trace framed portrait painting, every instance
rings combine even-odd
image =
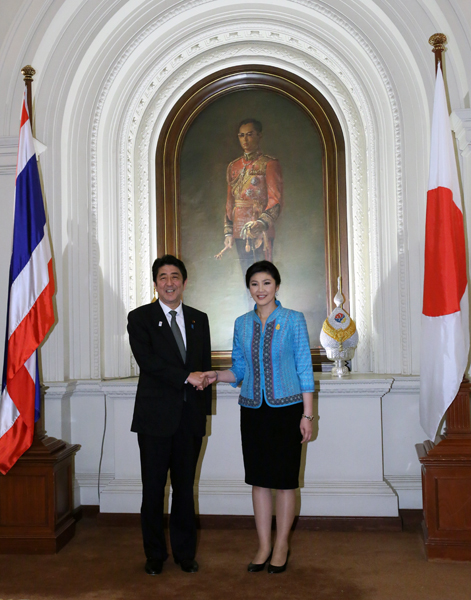
[[[264,258],[271,260],[280,271],[281,283],[278,298],[283,306],[303,312],[307,321],[314,366],[319,369],[328,362],[318,340],[323,322],[331,310],[338,277],[342,275],[342,291],[348,299],[348,271],[346,245],[344,141],[336,117],[322,96],[289,73],[265,68],[235,69],[208,77],[186,95],[168,118],[159,141],[156,158],[158,254],[174,253],[184,261],[189,272],[184,302],[207,312],[210,320],[214,365],[223,367],[229,365],[234,322],[238,316],[253,309],[254,303],[245,285],[245,272],[249,264]],[[264,225],[257,236],[248,233],[258,218]]]

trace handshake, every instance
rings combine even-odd
[[[216,371],[208,371],[204,372],[198,371],[197,372],[193,372],[188,376],[187,381],[192,385],[198,390],[203,390],[209,385],[217,381],[218,377]]]

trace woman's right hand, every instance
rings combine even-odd
[[[309,442],[312,436],[313,427],[312,422],[307,419],[303,417],[301,419],[300,425],[300,429],[302,437],[301,443],[304,443]]]
[[[211,371],[207,371],[202,374],[205,378],[205,386],[217,382],[229,383],[233,383],[237,380],[234,374],[231,370],[225,370],[217,371],[213,370]]]

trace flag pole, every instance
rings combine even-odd
[[[446,414],[446,427],[443,437],[453,437],[465,434],[469,436],[471,433],[471,417],[469,407],[469,397],[470,385],[464,372],[463,377],[462,385],[455,399],[449,407]],[[442,33],[435,33],[429,39],[429,44],[433,46],[432,52],[435,54],[435,76],[437,73],[439,64],[443,75],[443,65],[442,52],[446,51],[447,36]]]
[[[26,95],[32,132],[34,137],[35,129],[35,123],[32,96],[32,88],[33,78],[36,73],[35,69],[30,65],[26,65],[21,70],[26,88]],[[33,444],[40,442],[46,442],[47,440],[45,428],[44,411],[44,395],[41,390],[40,408],[39,417],[35,424],[34,433]]]

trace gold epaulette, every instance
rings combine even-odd
[[[228,168],[228,169],[234,164],[242,159],[243,157],[241,156],[234,160],[229,163]]]

